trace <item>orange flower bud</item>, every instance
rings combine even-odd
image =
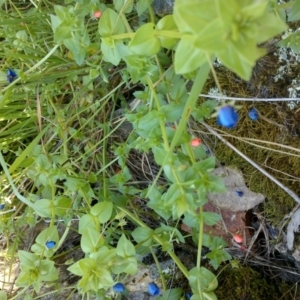
[[[233,237],[234,241],[237,243],[242,243],[243,241],[243,237],[241,235],[237,234],[236,233]]]
[[[102,12],[100,11],[95,11],[94,14],[95,19],[96,18],[100,18],[102,14]]]
[[[190,144],[192,147],[196,147],[202,144],[202,143],[201,139],[197,138],[193,138],[190,142]]]

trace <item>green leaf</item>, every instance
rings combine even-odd
[[[204,247],[210,248],[212,244],[213,240],[213,237],[209,235],[204,233],[203,236],[202,242]]]
[[[179,199],[182,194],[182,192],[180,184],[175,183],[171,185],[170,186],[167,191],[164,195],[167,201],[167,204],[172,204]]]
[[[117,257],[117,258],[112,267],[112,272],[116,274],[124,273],[131,274],[135,274],[137,271],[137,261],[135,257],[133,256],[127,258],[121,257]]]
[[[212,156],[212,157],[207,158],[197,163],[193,164],[193,169],[199,172],[204,173],[213,171],[215,169],[216,161],[215,157]]]
[[[184,108],[184,103],[170,103],[172,104],[165,105],[160,108],[159,112],[163,114],[165,118],[165,122],[174,122],[178,120],[181,116],[182,112]]]
[[[36,255],[32,253],[26,251],[20,250],[18,252],[19,259],[21,262],[21,269],[22,267],[22,266],[31,267],[35,267],[35,263],[39,260],[39,256]]]
[[[54,9],[56,14],[60,20],[64,20],[69,12],[69,8],[67,7],[62,6],[58,5],[54,5]]]
[[[137,227],[131,234],[134,239],[137,243],[140,243],[144,246],[151,246],[152,244],[152,238],[154,234],[154,231],[151,229],[147,227]]]
[[[56,215],[61,217],[65,216],[67,212],[70,208],[72,203],[72,200],[71,199],[64,196],[58,196],[54,201],[55,213]]]
[[[207,177],[207,187],[208,191],[217,193],[221,193],[226,191],[226,188],[222,179],[222,178],[216,176],[211,174],[208,174]]]
[[[37,215],[42,217],[46,217],[50,218],[52,214],[51,207],[50,208],[51,201],[47,199],[42,199],[37,201],[33,204],[35,205],[36,209],[35,211]]]
[[[198,215],[197,215],[194,213],[189,212],[185,212],[184,216],[183,223],[192,228],[198,229],[199,227],[199,220]]]
[[[206,257],[210,259],[210,263],[213,267],[216,271],[217,270],[221,263],[225,261],[229,260],[232,258],[230,254],[228,252],[223,249],[217,249],[210,252],[211,253],[206,254]]]
[[[219,44],[220,46],[220,40],[222,40],[222,35],[224,35],[224,29],[220,20],[216,19],[217,20],[212,21],[201,30],[200,29],[195,39],[194,45],[195,47],[200,49],[209,53],[214,53],[217,49],[217,45]],[[227,40],[223,40],[223,45],[221,46],[225,47]]]
[[[100,224],[107,223],[105,222],[109,221],[112,214],[113,208],[113,203],[111,202],[102,202],[98,203],[92,207],[90,213],[94,216],[98,217]]]
[[[167,164],[171,164],[175,161],[176,157],[177,156],[173,153],[170,155],[168,155],[168,152],[164,149],[160,147],[153,147],[152,149],[154,156],[155,161],[157,164],[162,166],[164,163]]]
[[[189,271],[189,281],[191,288],[197,292],[199,294],[202,292],[210,292],[216,289],[218,285],[218,282],[216,276],[211,272],[207,269],[203,267],[199,268],[195,267]],[[200,287],[200,290],[198,290],[198,287]]]
[[[279,17],[271,13],[267,13],[260,19],[258,23],[260,27],[259,35],[257,41],[259,44],[264,42],[277,35],[287,30],[289,28],[288,27],[284,21]]]
[[[21,41],[26,42],[28,38],[28,36],[25,30],[21,30],[16,33],[16,38]]]
[[[90,44],[90,41],[89,36],[86,31],[83,35],[77,34],[76,34],[70,39],[66,39],[63,41],[65,46],[72,52],[74,59],[78,65],[82,65],[83,62],[87,51],[87,49]]]
[[[69,271],[74,274],[78,276],[83,276],[83,272],[80,267],[79,262],[78,260],[76,263],[75,263],[69,267],[68,266],[68,271]],[[90,260],[90,258],[88,258],[86,259]]]
[[[160,226],[162,227],[158,227],[155,231],[155,233],[159,235],[160,234],[162,233],[165,234],[168,232],[170,233],[170,238],[173,237],[179,238],[178,239],[178,241],[182,243],[186,242],[185,241],[183,236],[178,229],[170,226],[168,226],[162,223],[160,223]]]
[[[148,138],[150,132],[154,129],[159,126],[159,116],[157,111],[156,110],[152,110],[152,111],[148,113],[140,119],[140,120],[136,129],[140,136],[144,138]]]
[[[300,2],[299,0],[295,0],[291,10],[289,11],[288,16],[288,21],[291,22],[300,20]]]
[[[128,240],[124,234],[123,234],[119,240],[117,246],[117,255],[118,255],[125,258],[132,256],[135,256],[136,253],[135,248],[132,243]]]
[[[139,17],[144,11],[145,11],[149,8],[152,2],[152,0],[138,0],[136,4],[136,9]]]
[[[133,7],[133,1],[123,0],[113,0],[114,5],[116,10],[120,12],[122,10],[123,13],[130,13],[132,11]]]
[[[102,268],[108,268],[113,264],[116,257],[116,248],[110,249],[105,246],[102,246],[99,251],[90,254],[90,258],[94,259],[96,261],[97,265],[101,267]]]
[[[1,290],[0,293],[0,300],[7,300],[7,293],[5,291]]]
[[[203,103],[197,108],[192,112],[192,116],[197,120],[200,122],[204,122],[204,118],[209,118],[214,110],[217,104],[217,101],[215,100],[207,100]]]
[[[58,243],[59,239],[58,231],[56,226],[50,226],[44,230],[38,235],[36,239],[36,243],[37,243],[44,246],[47,241],[56,241],[54,242]]]
[[[147,204],[147,206],[154,210],[154,211],[166,220],[168,220],[172,214],[170,208],[166,206],[164,199],[161,194],[156,188],[152,188],[150,193],[149,196],[150,200]]]
[[[222,217],[218,214],[213,212],[202,212],[203,219],[205,224],[211,226],[212,226],[219,222],[221,218]]]
[[[79,192],[77,191],[81,189],[86,185],[87,181],[82,178],[77,177],[67,176],[66,181],[64,184],[66,188],[70,191],[75,192]]]
[[[120,34],[124,33],[126,29],[120,16],[113,10],[109,8],[107,8],[104,12],[99,20],[98,26],[98,30],[99,34],[103,37],[109,37],[113,35],[114,34]]]
[[[252,69],[254,65],[256,60],[264,55],[265,51],[262,49],[258,50],[252,40],[251,42],[243,43],[237,44],[239,43],[231,43],[222,51],[218,52],[219,59],[221,60],[224,65],[245,80],[249,80],[252,73]],[[227,54],[231,52],[231,55]]]
[[[155,31],[155,25],[152,23],[148,23],[143,25],[138,29],[133,38],[129,44],[129,48],[133,53],[145,56],[151,56],[159,52],[160,48],[160,44],[159,40],[156,36]]]
[[[247,17],[250,18],[258,18],[262,17],[265,13],[268,5],[268,1],[259,1],[261,2],[256,2],[252,3],[247,6],[242,8],[242,14]]]
[[[277,43],[277,46],[282,47],[289,47],[296,53],[300,53],[300,32],[296,32],[290,35],[286,38]]]
[[[144,77],[147,76],[151,78],[156,76],[154,75],[156,75],[158,71],[157,66],[152,64],[151,60],[149,58],[142,55],[128,55],[124,57],[124,58],[127,64],[131,77],[133,83],[144,80]]]
[[[85,234],[84,233],[87,228],[91,228],[99,232],[100,232],[100,223],[98,217],[96,217],[90,214],[86,214],[82,216],[79,221],[79,228],[78,232],[81,234]]]
[[[206,300],[218,300],[216,294],[213,292],[203,292],[203,296],[204,296]],[[190,299],[193,300],[195,299]]]
[[[173,219],[175,220],[179,218],[187,211],[189,211],[190,207],[189,202],[193,202],[193,199],[192,195],[188,194],[181,194],[181,196],[177,199],[176,203],[172,206],[172,211]]]
[[[182,288],[172,288],[174,289],[169,289],[164,291],[163,295],[163,299],[181,300],[181,296],[183,292]]]
[[[54,265],[54,261],[46,260],[41,260],[40,263],[39,267],[40,279],[47,282],[49,281],[53,281],[58,279],[58,271],[55,267]]]
[[[46,257],[52,257],[55,252],[56,252],[58,243],[59,241],[59,237],[57,229],[55,226],[50,226],[44,230],[38,235],[36,239],[36,243],[31,246],[31,251],[39,255],[42,255]],[[56,243],[56,244],[53,249],[52,247],[51,249],[46,246],[46,242],[52,241]]]
[[[33,269],[31,270],[25,271],[21,271],[16,281],[16,286],[20,287],[24,287],[32,285],[34,282],[38,282],[41,286],[41,280],[38,277],[38,273],[37,269]],[[36,291],[38,291],[40,287],[40,286],[35,286]]]
[[[174,167],[173,169],[172,165],[166,164],[163,165],[164,173],[167,179],[173,183],[177,182],[176,178],[173,172]]]
[[[101,52],[102,50],[104,57],[102,58],[106,61],[111,63],[116,66],[119,64],[122,57],[121,50],[125,47],[123,43],[119,41],[116,41],[108,37],[100,39],[102,40],[101,47]]]
[[[84,258],[79,261],[79,265],[81,272],[82,270],[83,275],[88,274],[92,271],[91,270],[95,269],[97,268],[97,264],[96,261],[90,258]],[[72,266],[68,268],[69,270]]]
[[[178,31],[178,28],[176,24],[172,15],[167,15],[160,19],[156,26],[156,34],[158,37],[160,41],[161,46],[168,49],[172,49],[176,44],[178,40],[177,38],[172,38],[164,37],[159,35],[159,31],[163,30],[168,31]]]
[[[114,283],[112,278],[110,272],[97,263],[95,259],[89,258],[84,258],[79,261],[68,268],[68,270],[74,274],[82,277],[82,279],[78,282],[78,286],[85,292],[92,290],[96,291],[103,288],[107,289],[107,288],[111,287]]]
[[[84,253],[90,253],[97,252],[105,243],[105,241],[103,237],[99,232],[92,228],[87,228],[81,238],[81,247]]]
[[[69,24],[67,24],[64,22],[62,22],[56,27],[54,35],[54,41],[57,43],[64,41],[66,39],[71,39],[72,37],[72,31]]]
[[[226,242],[225,242],[223,238],[219,237],[213,237],[213,238],[211,242],[210,248],[211,250],[222,249],[227,246],[228,246]]]
[[[218,11],[214,3],[208,0],[201,1],[195,0],[186,0],[182,1],[175,1],[175,4],[173,13],[175,22],[180,31],[185,33],[189,33],[198,34],[199,30],[205,27],[211,20],[215,20],[217,17],[217,13]]]
[[[207,61],[207,57],[205,52],[202,50],[194,46],[195,38],[190,35],[186,35],[188,36],[183,36],[178,45],[176,49],[175,56],[175,72],[178,74],[182,74],[189,73],[197,69]]]

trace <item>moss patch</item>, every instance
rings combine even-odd
[[[216,130],[221,130],[224,137],[238,149],[297,194],[300,195],[300,153],[294,150],[283,148],[284,144],[296,149],[300,149],[300,110],[290,110],[285,102],[246,102],[238,101],[237,104],[243,107],[238,111],[240,118],[236,128],[229,130],[216,126],[216,119],[207,120],[208,124]],[[268,45],[269,54],[257,63],[250,81],[246,82],[238,78],[232,73],[221,66],[216,68],[216,74],[221,88],[224,94],[234,97],[261,98],[275,98],[288,97],[288,89],[296,73],[295,66],[290,73],[285,74],[285,78],[275,83],[274,77],[281,63],[274,54],[275,49],[274,44]],[[289,213],[297,203],[288,195],[283,190],[232,150],[212,136],[208,136],[205,140],[221,163],[230,166],[234,166],[241,170],[250,189],[265,195],[267,200],[264,208],[267,219],[279,224],[285,214]],[[252,121],[248,116],[248,112],[253,106],[262,114],[258,121]],[[212,88],[216,86],[212,75],[205,86],[204,94]],[[194,129],[201,131],[201,125],[197,125]]]
[[[218,300],[230,300],[234,299],[247,300],[274,299],[278,299],[287,300],[300,298],[300,290],[293,290],[293,284],[289,284],[279,279],[268,280],[259,272],[248,266],[240,266],[236,269],[232,269],[229,265],[220,275],[218,278],[219,282],[219,286],[216,293]]]

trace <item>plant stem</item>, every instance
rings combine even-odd
[[[150,250],[154,259],[155,263],[159,273],[160,277],[162,281],[163,289],[165,292],[167,289],[167,288],[164,276],[159,262],[155,253],[152,246],[151,248],[150,246]]]
[[[175,253],[171,251],[167,251],[167,252],[184,275],[187,279],[189,276],[189,274],[187,269],[186,268],[182,263]],[[148,226],[137,217],[133,215],[133,214],[123,207],[117,206],[118,209],[124,212],[127,216],[128,217],[134,221],[135,223],[144,228],[148,228]],[[163,245],[163,240],[161,240],[159,236],[155,235],[152,237],[161,245]]]

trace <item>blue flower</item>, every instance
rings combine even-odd
[[[153,282],[152,282],[148,284],[148,290],[150,294],[150,295],[155,296],[159,295],[160,293],[159,287]]]
[[[244,194],[244,192],[239,190],[236,190],[236,192],[237,196],[242,197]]]
[[[113,288],[114,292],[120,293],[124,291],[125,290],[125,286],[121,283],[118,283],[114,285]]]
[[[48,249],[53,249],[55,247],[56,243],[55,241],[47,241],[45,244]]]
[[[191,299],[192,295],[190,292],[187,292],[185,295],[186,299],[189,300]]]
[[[7,75],[7,79],[9,83],[12,83],[17,77],[17,75],[13,70],[9,69],[8,68]]]
[[[234,107],[230,105],[228,105],[221,107],[219,110],[217,122],[217,125],[221,125],[227,128],[231,128],[235,127],[238,121],[238,115]]]
[[[250,118],[250,119],[255,121],[258,120],[259,115],[257,110],[254,108],[253,108],[249,110],[248,115]]]
[[[5,206],[5,204],[0,204],[0,210],[3,210]]]

